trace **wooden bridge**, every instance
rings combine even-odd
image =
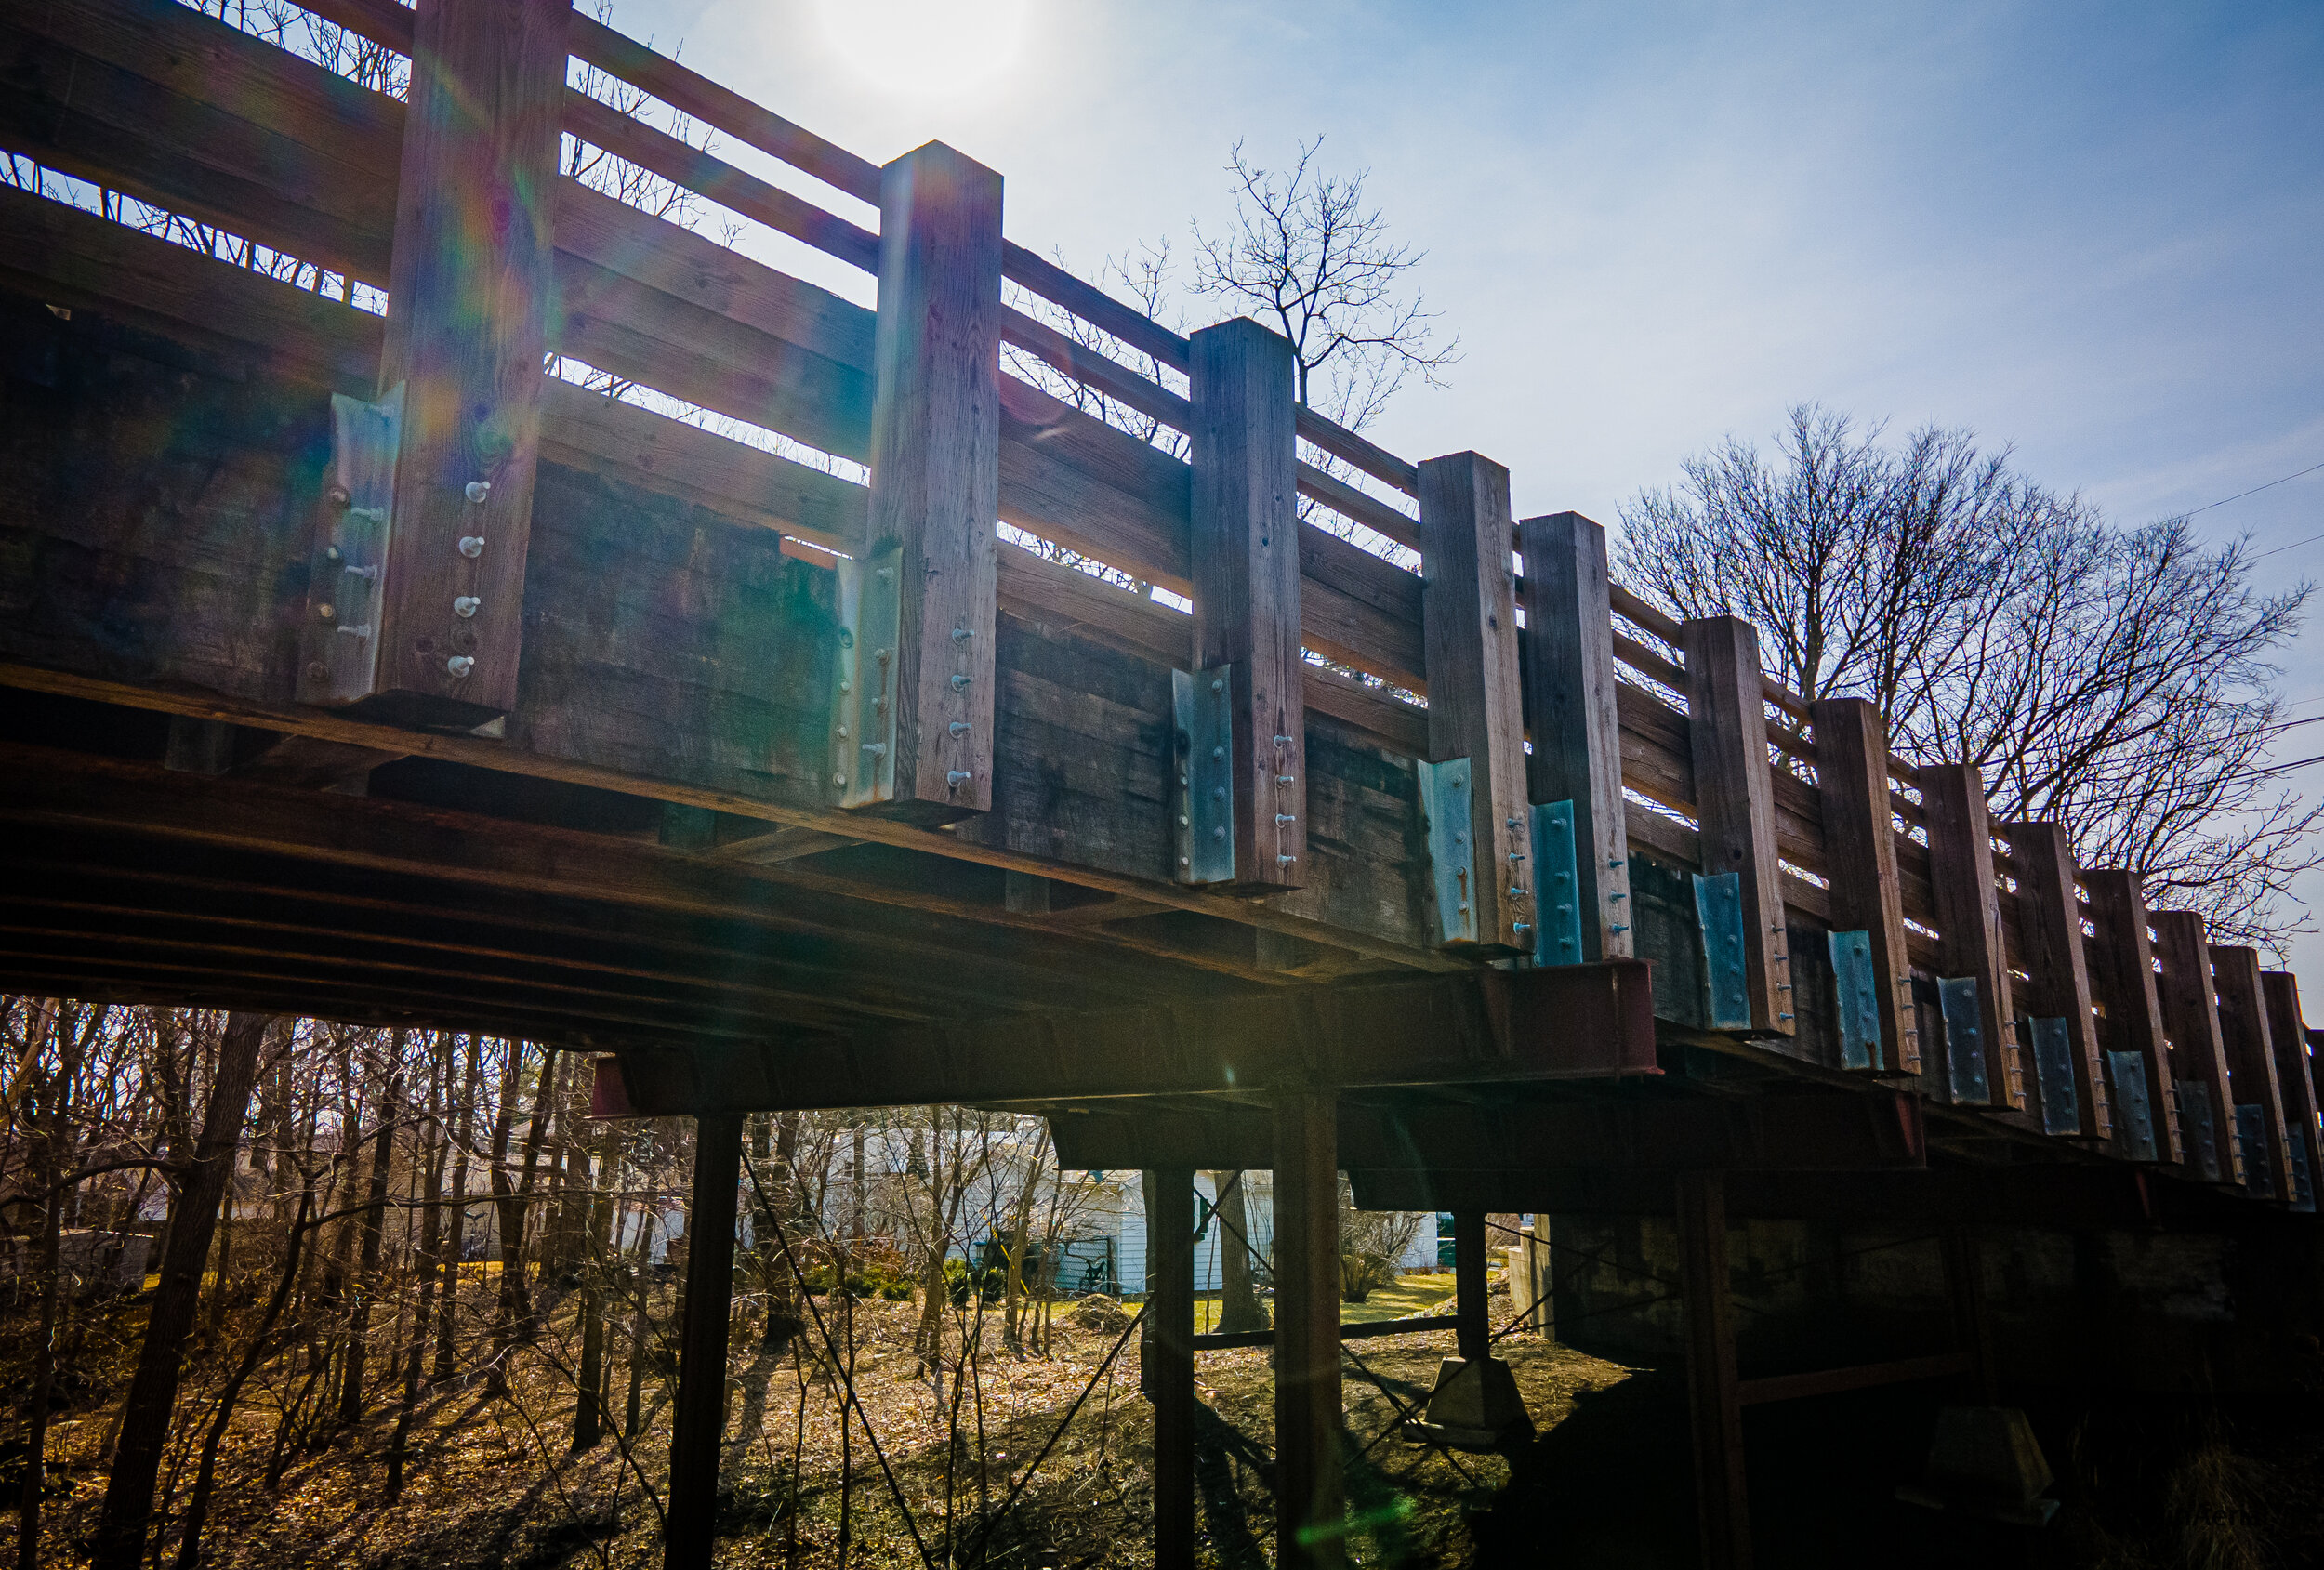
[[[1673,621],[1608,581],[1602,529],[1573,512],[1512,521],[1507,470],[1473,452],[1407,462],[1294,403],[1290,347],[1247,320],[1180,336],[1004,238],[1002,178],[940,143],[877,167],[552,0],[423,6],[312,0],[313,13],[413,60],[408,105],[166,0],[58,0],[0,15],[0,147],[295,263],[289,281],[24,190],[0,190],[0,987],[480,1030],[601,1053],[601,1110],[700,1116],[710,1232],[744,1111],[953,1101],[1045,1112],[1073,1166],[1276,1168],[1282,1563],[1330,1562],[1338,1504],[1334,1168],[1370,1206],[1454,1208],[1472,1268],[1486,1210],[1675,1212],[1689,1241],[1698,1466],[1710,1563],[1747,1558],[1721,1213],[2238,1226],[2314,1208],[2319,1115],[2295,986],[2185,913],[2146,910],[2133,873],[2078,867],[2057,825],[1991,823],[1974,768],[1895,759],[1868,702],[1800,699],[1765,677],[1746,623]],[[878,278],[874,311],[558,175],[561,132]],[[1158,1554],[1191,1563],[1191,1318],[1157,1240]],[[876,233],[567,86],[570,58],[814,178]],[[687,1359],[672,1563],[704,1563],[720,1395]],[[543,374],[548,353],[793,442],[801,462]],[[1110,406],[1182,434],[1186,459],[1084,411]],[[1486,1355],[1473,1269],[1461,1350]]]

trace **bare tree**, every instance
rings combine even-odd
[[[1411,375],[1437,387],[1441,371],[1458,358],[1458,338],[1439,344],[1421,294],[1407,289],[1406,276],[1426,255],[1392,240],[1381,210],[1366,203],[1367,170],[1338,177],[1318,169],[1319,136],[1284,170],[1271,170],[1251,161],[1236,142],[1226,167],[1233,178],[1237,210],[1226,231],[1206,235],[1196,224],[1195,293],[1246,306],[1292,342],[1297,359],[1297,399],[1353,430],[1368,425]]]
[[[2222,934],[2276,945],[2304,924],[2281,914],[2291,879],[2324,860],[2312,838],[2324,811],[2272,785],[2263,759],[2282,720],[2272,660],[2295,633],[2310,589],[2303,584],[2260,592],[2243,546],[2203,547],[2183,519],[2120,530],[2080,497],[2039,487],[1965,431],[1921,429],[1894,445],[1843,415],[1808,405],[1793,408],[1772,457],[1736,438],[1684,463],[1681,486],[1641,494],[1624,507],[1615,570],[1639,592],[1682,616],[1736,613],[1755,623],[1775,674],[1804,696],[1860,693],[1880,706],[1900,755],[1980,764],[1999,818],[2063,822],[2084,865],[2125,865],[2140,873],[2151,900],[2200,909]]]

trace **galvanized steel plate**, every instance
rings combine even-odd
[[[2113,1093],[2113,1105],[2119,1118],[2124,1147],[2133,1161],[2151,1162],[2159,1159],[2146,1061],[2136,1050],[2107,1051],[2106,1060]]]
[[[1531,812],[1531,845],[1536,881],[1534,961],[1541,967],[1582,963],[1588,957],[1582,942],[1580,881],[1577,856],[1574,803],[1568,800],[1533,805]]]
[[[1232,666],[1223,665],[1197,672],[1173,671],[1173,712],[1176,746],[1175,876],[1179,882],[1195,885],[1229,883],[1235,880],[1233,726],[1231,697],[1233,689]]]
[[[1828,932],[1828,943],[1833,971],[1842,1067],[1853,1069],[1877,1069],[1882,1065],[1877,982],[1868,931]]]
[[[1975,976],[1940,979],[1937,983],[1947,1051],[1948,1086],[1954,1104],[1985,1105],[1990,1102],[1990,1086],[1982,1024],[1979,982]]]
[[[1750,1030],[1752,1021],[1747,976],[1747,952],[1738,873],[1731,872],[1711,876],[1695,875],[1693,883],[1704,965],[1704,998],[1707,1028],[1717,1030]]]

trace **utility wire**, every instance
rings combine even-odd
[[[2204,512],[2324,469],[2324,463],[2318,463],[2295,473],[2196,508],[2180,516],[2189,519]],[[2278,549],[2291,548],[2286,546]]]

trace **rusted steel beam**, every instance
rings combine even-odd
[[[1272,989],[1264,993],[1123,1009],[998,1015],[952,1027],[880,1028],[815,1045],[692,1053],[650,1047],[621,1050],[630,1102],[646,1115],[959,1102],[1018,1102],[1268,1089],[1317,1072],[1349,1087],[1459,1082],[1603,1078],[1657,1073],[1646,964],[1632,959],[1580,967]]]
[[[1340,1102],[1338,1147],[1343,1168],[1446,1171],[1601,1167],[1629,1170],[1746,1168],[1846,1171],[1923,1166],[1927,1148],[1917,1101],[1907,1093],[1877,1089],[1864,1094],[1642,1101],[1572,1101],[1535,1104],[1386,1107]],[[1062,1168],[1142,1168],[1172,1164],[1217,1170],[1264,1168],[1271,1133],[1263,1113],[1234,1104],[1198,1112],[1129,1102],[1117,1109],[1052,1112],[1049,1115]]]

